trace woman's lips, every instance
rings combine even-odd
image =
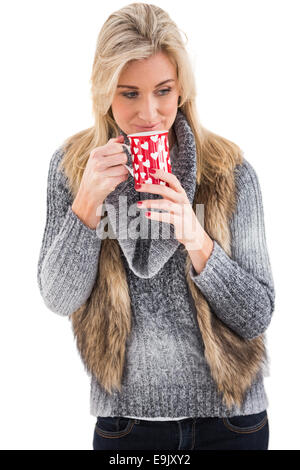
[[[146,131],[144,132],[148,131],[155,130],[159,127],[161,123],[156,123],[158,124],[153,125],[155,126],[149,127],[135,126],[136,128],[142,132],[142,131]]]

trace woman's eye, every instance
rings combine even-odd
[[[129,98],[133,98],[136,96],[131,96],[137,92],[131,92],[129,93],[123,93],[122,95],[125,97]]]
[[[136,96],[137,92],[129,92],[127,93],[122,93],[122,95],[130,99],[135,98]],[[167,88],[165,89],[159,90],[158,93],[164,92],[163,93],[163,94],[159,96],[163,96],[172,90],[170,89],[172,88]],[[135,96],[131,96],[134,95],[135,95]]]

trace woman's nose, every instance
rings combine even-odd
[[[155,99],[149,98],[148,98],[139,103],[139,119],[147,125],[148,124],[150,125],[155,123],[158,119],[157,118],[158,114],[157,109],[157,103]]]

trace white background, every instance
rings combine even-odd
[[[1,261],[2,278],[0,343],[1,373],[0,445],[2,449],[91,449],[95,418],[89,414],[89,381],[76,348],[70,322],[47,309],[39,293],[36,276],[38,256],[46,219],[46,188],[50,157],[66,137],[93,124],[89,81],[98,33],[108,15],[130,2],[113,1],[72,0],[30,1],[6,1],[2,6],[0,25],[1,43]],[[176,23],[188,36],[188,47],[194,66],[197,82],[199,118],[205,127],[236,142],[242,149],[258,175],[263,197],[267,241],[276,289],[276,308],[267,335],[271,375],[264,380],[269,401],[270,449],[299,449],[298,419],[299,414],[299,246],[298,231],[299,207],[299,53],[299,2],[290,0],[160,1],[154,3],[167,10]]]

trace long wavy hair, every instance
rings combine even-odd
[[[96,147],[105,145],[109,139],[119,135],[119,129],[113,117],[111,106],[121,72],[128,61],[146,59],[159,52],[165,53],[176,68],[179,87],[181,91],[178,106],[184,114],[194,134],[197,154],[197,184],[203,177],[211,181],[213,175],[224,174],[232,169],[238,163],[242,163],[242,152],[238,145],[206,129],[199,121],[196,106],[196,88],[194,75],[190,60],[181,35],[182,32],[166,12],[156,5],[141,3],[132,3],[111,14],[102,26],[98,36],[91,77],[91,90],[93,107],[94,125],[73,135],[65,140],[62,145],[64,152],[60,167],[67,176],[69,185],[74,198],[78,191],[83,173],[91,151]]]

